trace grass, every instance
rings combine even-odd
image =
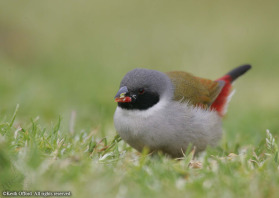
[[[277,197],[279,180],[278,173],[278,152],[279,118],[278,103],[279,99],[278,84],[279,60],[278,56],[279,28],[277,21],[279,17],[277,1],[198,1],[132,1],[128,0],[114,1],[70,1],[51,1],[16,0],[12,1],[0,1],[0,182],[0,190],[61,191],[72,191],[72,197],[249,197]],[[198,76],[213,79],[217,79],[234,67],[245,63],[252,63],[253,69],[235,82],[236,92],[229,106],[228,113],[224,120],[224,136],[218,148],[208,148],[205,153],[193,158],[191,152],[186,152],[186,157],[180,160],[170,159],[160,155],[151,157],[145,153],[139,154],[116,136],[112,118],[116,105],[112,100],[119,87],[119,82],[126,72],[137,67],[142,67],[163,71],[180,70],[190,72]]]
[[[39,119],[33,119],[28,123],[19,124],[14,122],[18,108],[18,106],[13,116],[0,124],[0,141],[1,191],[5,190],[41,192],[50,191],[71,191],[73,197],[86,197],[90,196],[99,197],[183,197],[187,196],[200,197],[277,197],[278,191],[279,178],[277,174],[279,161],[277,140],[273,137],[272,133],[267,130],[265,135],[257,145],[239,145],[233,149],[227,148],[228,140],[225,139],[220,147],[216,149],[210,149],[194,159],[193,152],[186,153],[185,157],[179,160],[171,159],[160,154],[152,157],[145,153],[139,154],[126,145],[118,136],[110,139],[98,137],[98,129],[90,131],[85,130],[70,132],[62,127],[60,117],[55,124],[48,126],[41,125]]]

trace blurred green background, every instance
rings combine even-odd
[[[22,122],[38,116],[45,122],[56,121],[59,115],[63,116],[63,121],[66,127],[72,111],[76,112],[77,126],[85,128],[100,128],[104,131],[114,131],[112,118],[116,105],[113,98],[118,88],[120,81],[127,71],[139,67],[154,69],[162,71],[179,70],[187,71],[196,75],[212,79],[217,79],[234,67],[246,63],[252,64],[253,69],[234,84],[237,90],[230,104],[228,115],[224,123],[227,137],[231,138],[233,142],[244,140],[248,143],[254,143],[264,136],[267,128],[274,134],[279,134],[278,88],[279,84],[279,55],[279,20],[279,1],[164,1],[160,0],[150,1],[145,0],[137,1],[124,0],[116,1],[75,1],[71,0],[63,1],[0,1],[0,114],[1,118],[12,113],[17,103],[21,105],[16,120]]]

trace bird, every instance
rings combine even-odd
[[[233,93],[232,84],[236,79],[251,69],[251,65],[246,64],[238,67],[232,70],[217,80],[210,80],[205,78],[197,77],[189,73],[181,71],[173,71],[164,73],[159,71],[142,68],[137,68],[130,71],[124,76],[120,84],[120,87],[114,99],[117,104],[113,119],[115,128],[120,137],[133,148],[140,152],[147,148],[150,153],[156,153],[161,152],[173,158],[178,158],[183,157],[189,146],[195,147],[195,154],[203,151],[209,146],[213,147],[217,146],[222,136],[223,131],[222,126],[222,119],[226,113],[228,104]]]

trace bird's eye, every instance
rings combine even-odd
[[[139,94],[143,94],[144,93],[144,89],[142,88],[141,87],[138,91]]]

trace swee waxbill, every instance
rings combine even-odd
[[[185,72],[176,71],[165,73],[153,70],[145,69],[135,69],[127,73],[121,81],[120,88],[115,97],[115,100],[118,104],[114,116],[114,123],[116,130],[124,141],[134,148],[141,152],[145,146],[151,152],[161,151],[173,157],[181,157],[189,145],[195,146],[197,152],[203,151],[208,145],[213,146],[217,145],[222,136],[222,118],[226,112],[226,107],[232,94],[231,89],[232,82],[251,68],[250,64],[238,67],[215,81],[197,77]]]

